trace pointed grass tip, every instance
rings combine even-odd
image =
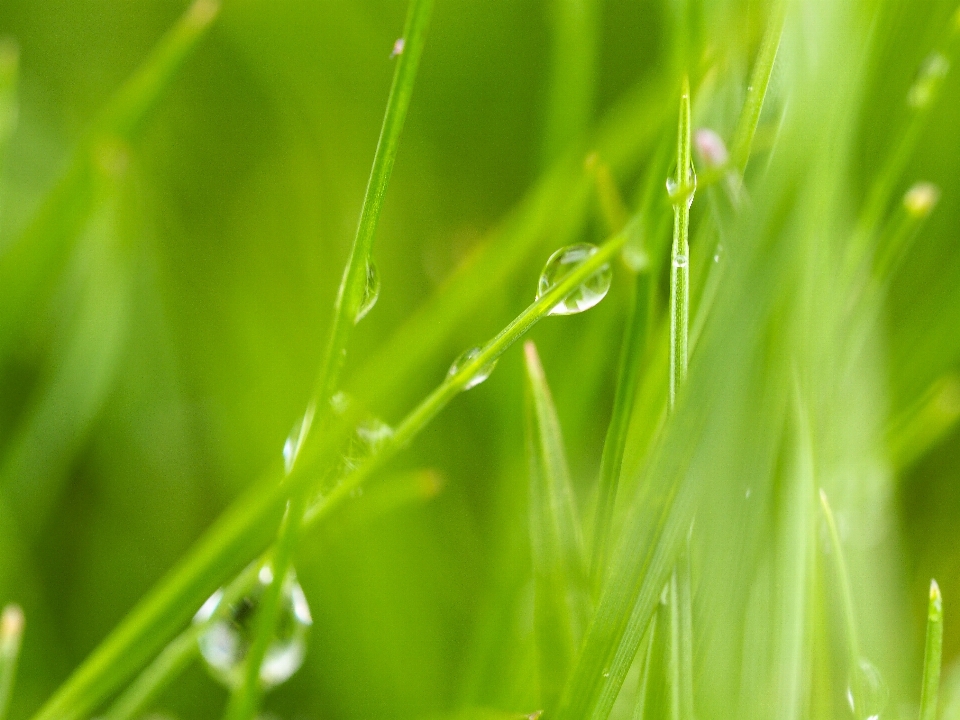
[[[942,613],[942,595],[938,584],[935,579],[931,579],[929,592],[930,604],[930,614],[938,616]]]

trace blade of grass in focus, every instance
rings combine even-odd
[[[538,654],[541,697],[544,707],[555,707],[560,691],[572,665],[586,619],[587,591],[580,522],[576,507],[558,418],[535,345],[529,340],[524,346],[527,381],[526,442],[530,479],[530,535],[534,582],[534,622]]]

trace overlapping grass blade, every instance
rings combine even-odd
[[[937,716],[938,701],[943,649],[943,618],[942,595],[936,580],[931,580],[929,596],[922,687],[919,720],[936,720]]]
[[[534,621],[538,655],[541,698],[545,707],[555,707],[562,687],[573,663],[586,620],[588,596],[582,541],[581,521],[575,503],[559,421],[535,345],[529,341],[524,346],[527,380],[526,440],[529,471],[529,524],[534,583]]]

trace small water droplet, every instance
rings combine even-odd
[[[922,219],[929,215],[940,199],[940,190],[938,186],[929,182],[918,182],[909,188],[903,199],[903,204],[908,214],[917,219]]]
[[[752,489],[751,488],[747,488],[745,492],[745,498],[748,499],[749,499],[752,493]]]
[[[352,402],[352,400],[348,394],[341,391],[338,391],[331,396],[330,401],[330,405],[333,411],[338,415],[342,416],[347,412]]]
[[[221,607],[224,597],[223,589],[218,590],[207,600],[194,617],[194,623],[200,625],[219,615],[198,638],[200,652],[211,674],[227,687],[236,688],[243,682],[245,672],[244,663],[255,633],[257,611],[263,594],[273,577],[272,571],[266,565],[258,571],[256,584],[250,592],[226,607]],[[260,669],[260,680],[264,689],[275,687],[290,678],[301,666],[305,655],[307,630],[312,624],[312,617],[304,594],[292,569],[288,573],[282,590],[281,605],[275,635],[268,648]]]
[[[354,318],[355,323],[360,322],[370,311],[375,305],[378,299],[380,291],[380,276],[376,266],[372,261],[367,264],[366,273],[366,280],[360,303]]]
[[[550,309],[549,315],[566,315],[580,313],[596,305],[606,296],[612,281],[612,270],[607,262],[559,302]],[[561,248],[550,256],[539,278],[537,297],[539,299],[551,290],[581,264],[598,251],[597,247],[591,244],[581,243]]]
[[[288,475],[291,472],[304,442],[310,430],[315,412],[315,407],[312,402],[307,408],[303,416],[296,422],[284,443],[282,452],[283,454],[285,470]]]
[[[849,708],[855,717],[872,718],[878,717],[884,711],[889,700],[889,690],[878,669],[867,659],[861,658],[854,669],[849,680],[846,694]]]
[[[674,267],[680,268],[687,267],[689,262],[688,256],[683,254],[679,254],[673,257],[673,263]]]
[[[913,84],[908,92],[907,100],[910,106],[919,109],[927,106],[933,99],[943,79],[950,70],[950,62],[944,55],[938,52],[934,52],[923,63]]]
[[[393,59],[401,55],[405,48],[405,38],[401,37],[396,40],[393,46],[391,51],[390,58]]]
[[[610,676],[610,671],[608,670],[604,670],[602,674],[603,677],[605,678],[609,678]]]
[[[472,347],[459,355],[454,361],[448,371],[448,377],[452,377],[460,372],[464,367],[482,353],[482,349],[478,347]],[[497,360],[494,360],[489,363],[481,367],[464,385],[463,389],[468,390],[480,384],[490,377],[497,364]]]
[[[356,429],[356,434],[362,443],[366,446],[368,453],[377,450],[381,445],[392,437],[394,433],[393,428],[379,419],[374,417],[366,420],[358,425]]]

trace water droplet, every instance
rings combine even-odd
[[[933,99],[943,79],[950,70],[950,62],[944,55],[938,52],[934,52],[923,63],[913,84],[908,92],[907,100],[910,106],[919,109],[927,106]]]
[[[700,156],[708,168],[720,168],[726,165],[729,159],[729,154],[726,146],[723,140],[719,134],[713,130],[708,128],[702,128],[697,130],[694,136],[694,143]]]
[[[714,263],[719,263],[723,257],[725,253],[725,249],[721,243],[716,246],[715,253],[713,259]]]
[[[464,367],[482,353],[482,349],[478,347],[472,347],[459,355],[452,364],[448,372],[448,377],[452,377],[460,372]],[[489,378],[496,366],[498,360],[494,360],[489,363],[481,367],[464,385],[463,389],[468,390],[480,384]]]
[[[361,321],[375,305],[378,299],[380,291],[380,277],[376,266],[372,261],[367,264],[366,273],[366,281],[360,303],[354,318],[354,322],[357,323]]]
[[[405,48],[405,38],[401,37],[396,40],[393,46],[391,51],[390,58],[393,59],[401,55]]]
[[[394,429],[379,419],[374,417],[364,421],[357,426],[356,431],[357,436],[367,449],[368,453],[377,450],[381,445],[392,437],[394,433]]]
[[[850,710],[857,718],[877,718],[885,709],[889,699],[889,690],[878,669],[868,660],[861,658],[850,677],[847,690],[847,699]]]
[[[687,267],[689,262],[688,256],[683,254],[679,254],[673,257],[673,263],[674,267],[681,268]]]
[[[315,408],[312,402],[307,408],[303,416],[297,422],[284,442],[283,453],[285,471],[289,474],[292,470],[295,464],[296,459],[309,432],[311,427],[315,412]]]
[[[608,678],[610,676],[610,672],[608,669],[603,671],[602,675],[604,678]]]
[[[612,281],[612,271],[609,264],[605,264],[559,302],[549,311],[549,315],[567,315],[582,312],[596,305],[606,296]],[[585,243],[580,243],[561,248],[550,256],[539,278],[537,299],[541,298],[563,280],[582,263],[598,251],[596,246]]]
[[[338,415],[343,416],[348,410],[353,401],[348,394],[341,391],[338,391],[331,396],[330,401],[330,405],[333,411]]]
[[[265,566],[258,572],[256,586],[247,594],[223,608],[224,592],[221,588],[207,600],[194,617],[194,623],[199,625],[215,618],[198,639],[199,648],[206,665],[215,678],[228,687],[235,688],[242,683],[245,671],[244,662],[253,640],[259,603],[266,588],[273,579],[272,570]],[[308,604],[294,572],[291,568],[284,583],[281,604],[275,635],[268,648],[260,669],[260,680],[264,689],[275,687],[290,678],[302,665],[306,649],[306,636],[312,620]]]
[[[697,177],[695,169],[691,164],[687,178],[687,184],[681,185],[675,178],[676,174],[675,169],[666,180],[666,188],[671,203],[678,204],[685,199],[688,210],[693,202],[697,187]]]

